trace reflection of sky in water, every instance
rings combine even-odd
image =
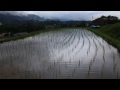
[[[42,33],[38,35],[21,40],[6,42],[2,44],[0,44],[0,66],[1,64],[0,73],[0,78],[119,78],[120,59],[118,51],[101,38],[97,36],[91,32],[83,29],[67,29],[65,30],[58,31],[54,31],[43,33]]]

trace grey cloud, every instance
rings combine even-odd
[[[10,13],[8,14],[17,15],[27,15],[27,13],[23,11],[0,11],[0,13],[5,14]]]
[[[59,19],[74,20],[92,20],[92,16],[95,18],[93,19],[100,17],[102,15],[111,15],[118,16],[120,19],[120,11],[0,11],[0,13],[10,13],[14,15],[21,15],[34,14],[39,15],[39,16],[51,19],[58,18]]]

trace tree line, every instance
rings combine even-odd
[[[39,30],[49,29],[53,28],[68,27],[84,27],[85,25],[85,21],[53,21],[55,20],[47,21],[42,21],[32,20],[28,20],[26,21],[22,21],[19,23],[18,21],[16,24],[11,22],[12,23],[0,25],[0,33],[6,32],[5,33],[11,32],[15,33],[20,32],[29,32],[27,33]]]
[[[118,17],[109,15],[110,16],[101,16],[101,17],[94,20],[93,19],[93,24],[96,25],[101,25],[112,24],[120,22],[119,18]]]

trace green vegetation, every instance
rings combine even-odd
[[[15,37],[8,37],[2,38],[0,39],[0,43],[10,41],[21,39],[31,36],[37,35],[38,34],[42,32],[43,34],[43,32],[52,31],[50,30],[42,30],[38,31],[30,32],[30,33],[19,36]]]
[[[119,18],[118,17],[109,15],[110,16],[101,16],[101,17],[94,20],[93,20],[92,24],[97,25],[101,25],[114,24],[120,22]]]
[[[110,24],[103,26],[100,28],[92,28],[88,27],[85,29],[87,29],[102,37],[109,43],[118,48],[119,52],[120,50],[120,23],[115,23],[117,24]]]
[[[63,21],[65,22],[61,21],[43,21],[45,22],[39,21],[30,20],[28,21],[22,21],[21,23],[17,24],[15,24],[11,22],[10,24],[6,24],[0,25],[0,33],[6,33],[10,32],[14,34],[14,33],[25,32],[31,32],[39,30],[51,29],[55,28],[66,27],[84,27],[86,22],[88,21],[84,22],[86,21]]]

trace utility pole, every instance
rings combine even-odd
[[[93,20],[93,15],[92,17],[92,22]]]

